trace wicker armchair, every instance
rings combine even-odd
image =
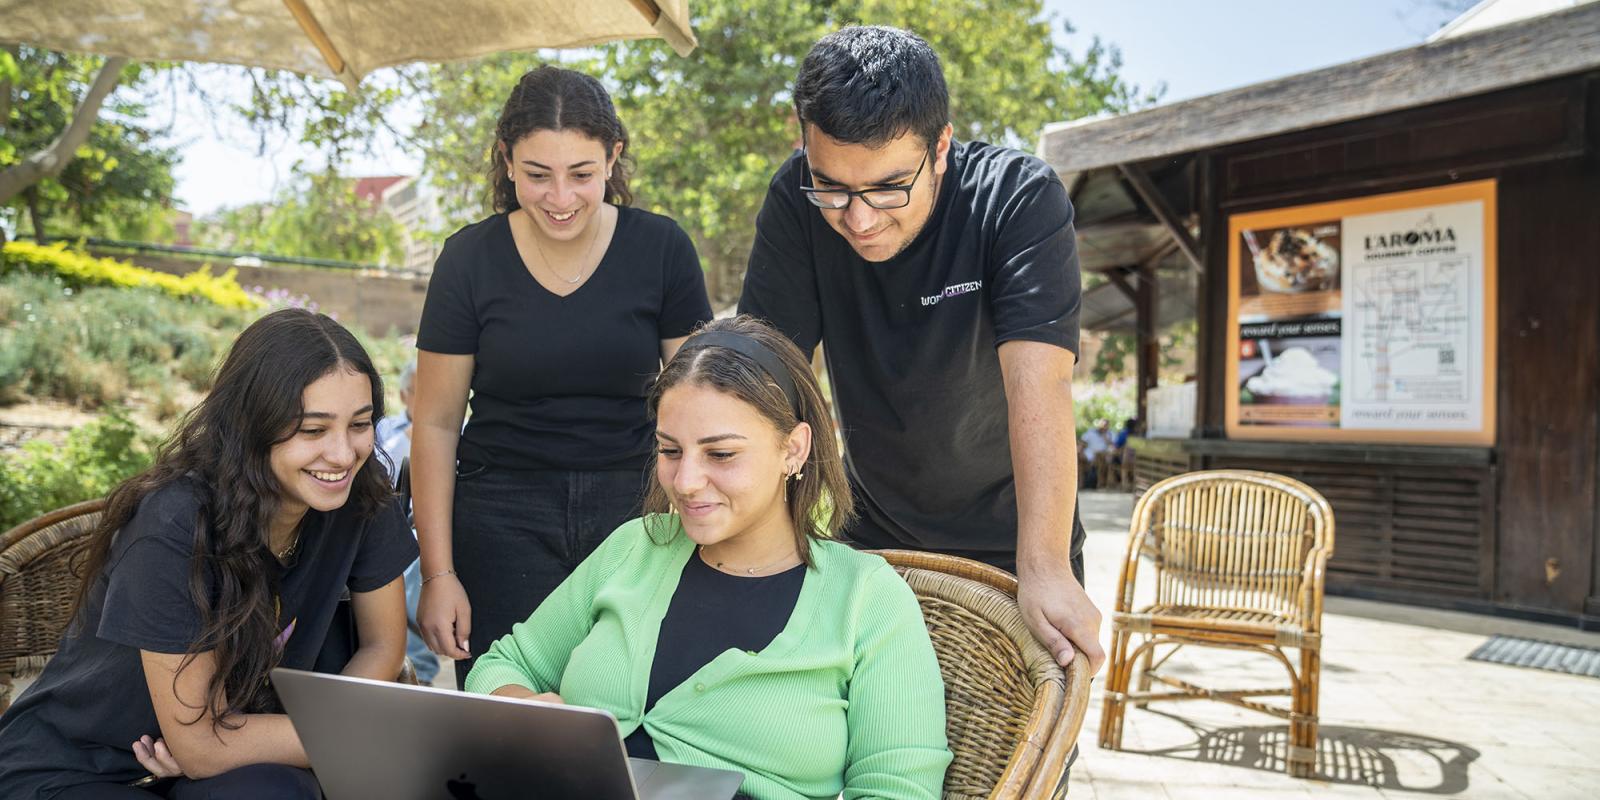
[[[72,570],[72,560],[88,542],[87,536],[93,529],[105,504],[101,498],[59,509],[18,526],[0,536],[0,712],[10,705],[13,681],[37,675],[56,650],[66,625],[79,582]]]
[[[1332,509],[1322,496],[1299,481],[1268,473],[1234,469],[1180,474],[1154,484],[1136,504],[1112,622],[1111,648],[1100,736],[1101,747],[1120,750],[1126,706],[1164,700],[1213,699],[1290,720],[1287,771],[1304,778],[1315,772],[1324,572],[1335,541]],[[1202,687],[1160,672],[1161,665],[1186,644],[1259,651],[1280,660],[1290,675],[1289,689],[1224,690]],[[1142,556],[1152,560],[1153,603],[1136,607],[1135,591]],[[1288,695],[1289,708],[1261,702],[1260,698]],[[1141,662],[1138,691],[1129,691],[1135,663]],[[1299,650],[1298,670],[1283,650]],[[1172,691],[1151,692],[1151,682],[1158,682]],[[1158,661],[1156,649],[1173,645]]]
[[[1016,579],[1010,573],[966,559],[923,552],[876,550],[898,570],[917,595],[938,658],[946,692],[947,735],[954,759],[945,776],[944,800],[987,798],[1059,798],[1066,794],[1066,770],[1088,707],[1089,679],[1087,660],[1080,654],[1065,673],[1031,634],[1016,604]]]

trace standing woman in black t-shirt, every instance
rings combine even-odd
[[[324,315],[285,309],[263,317],[238,336],[208,395],[182,422],[150,468],[114,489],[87,547],[73,621],[44,672],[0,719],[0,798],[74,800],[163,796],[170,798],[321,798],[301,743],[266,680],[272,667],[312,669],[319,663],[344,588],[360,633],[359,646],[342,669],[348,675],[391,680],[401,671],[406,635],[402,574],[417,552],[383,466],[373,461],[374,423],[383,414],[382,380],[354,336]]]
[[[523,75],[500,114],[489,172],[495,215],[460,230],[447,241],[433,273],[419,329],[412,458],[415,521],[422,552],[423,585],[418,614],[424,640],[437,653],[457,660],[457,684],[466,676],[472,655],[520,623],[620,523],[637,515],[653,441],[644,400],[649,383],[696,325],[711,317],[698,257],[688,236],[667,217],[632,208],[626,168],[627,134],[600,82],[579,72],[546,66]],[[472,415],[463,432],[469,396]]]

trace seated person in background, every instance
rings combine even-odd
[[[602,708],[616,716],[630,756],[744,772],[741,793],[754,798],[938,798],[951,755],[946,744],[943,684],[915,594],[883,559],[831,540],[853,511],[833,424],[805,358],[787,338],[749,317],[710,322],[687,341],[661,372],[647,400],[659,445],[642,517],[620,526],[530,617],[488,648],[466,679],[467,690]]]
[[[387,458],[392,476],[397,482],[401,466],[410,455],[412,426],[411,410],[415,381],[416,363],[413,358],[403,369],[399,378],[399,393],[404,413],[387,416],[380,420],[377,426],[377,445]],[[404,583],[408,627],[406,657],[411,661],[419,682],[424,685],[431,685],[439,670],[438,659],[422,640],[417,623],[417,611],[421,588],[420,561],[415,561],[405,570]]]
[[[1111,437],[1109,431],[1109,421],[1104,418],[1098,418],[1090,429],[1085,432],[1081,438],[1080,454],[1084,460],[1088,462],[1090,469],[1085,485],[1091,487],[1097,486],[1099,478],[1103,472],[1101,455],[1111,448]]]
[[[1138,435],[1138,429],[1140,425],[1140,421],[1138,417],[1134,417],[1126,420],[1115,436],[1113,443],[1114,450],[1119,454],[1125,451],[1130,437]]]
[[[383,413],[382,381],[358,340],[329,317],[291,308],[264,316],[240,333],[205,399],[183,419],[150,468],[115,488],[87,546],[73,622],[43,673],[0,719],[0,798],[70,800],[101,798],[321,798],[303,748],[266,679],[272,667],[315,668],[344,589],[348,587],[360,641],[343,674],[392,681],[402,668],[405,638],[402,572],[418,553],[383,467],[373,462],[374,423]]]

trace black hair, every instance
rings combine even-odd
[[[351,333],[329,317],[301,309],[285,309],[262,316],[239,335],[216,374],[210,392],[181,422],[159,451],[153,465],[114,489],[78,566],[81,581],[74,614],[83,610],[90,590],[105,567],[115,535],[134,516],[144,498],[177,481],[193,478],[199,488],[200,503],[189,579],[191,594],[202,615],[201,630],[178,670],[185,669],[199,653],[213,652],[217,663],[196,721],[211,713],[213,727],[238,728],[227,715],[275,709],[265,677],[278,662],[276,589],[268,535],[282,492],[269,461],[274,447],[294,436],[302,422],[304,392],[311,383],[340,369],[369,378],[373,420],[383,417],[383,384],[368,354]],[[394,498],[386,471],[376,457],[369,457],[353,478],[349,499],[362,518],[370,518]]]
[[[804,59],[794,89],[796,112],[803,126],[809,123],[829,137],[843,143],[881,146],[909,132],[918,135],[931,149],[949,121],[949,101],[947,87],[938,56],[925,40],[908,31],[884,26],[847,27],[819,39]]]
[[[630,157],[628,151],[629,136],[618,116],[612,101],[602,84],[594,77],[575,71],[545,64],[523,75],[503,106],[496,128],[496,145],[491,149],[488,173],[494,211],[502,213],[520,208],[514,185],[506,173],[512,147],[519,141],[538,130],[574,130],[600,142],[608,160],[615,145],[620,142],[623,148],[606,183],[605,201],[618,205],[631,205],[633,198],[628,185]]]

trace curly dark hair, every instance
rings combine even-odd
[[[491,189],[491,206],[499,214],[520,208],[513,182],[505,175],[508,155],[517,142],[537,131],[576,130],[599,142],[608,156],[618,142],[623,148],[606,183],[605,201],[618,205],[632,205],[633,197],[628,185],[631,164],[628,133],[618,117],[609,94],[597,79],[579,72],[545,64],[523,75],[503,106],[496,128],[496,142],[491,149],[487,174]]]

